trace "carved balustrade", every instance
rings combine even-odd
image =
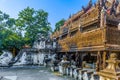
[[[79,48],[84,47],[88,47],[93,46],[102,45],[103,44],[103,40],[102,35],[103,31],[100,29],[98,29],[96,30],[84,33],[81,35],[80,34],[78,39],[79,41],[77,44]]]
[[[107,40],[108,45],[109,44],[120,45],[120,30],[112,28],[107,28],[107,36],[106,34]]]
[[[98,19],[99,15],[99,10],[97,5],[96,9],[94,6],[93,9],[90,9],[92,10],[87,13],[81,16],[80,23],[81,21],[81,25],[85,25],[89,23]]]
[[[69,49],[67,42],[69,39],[69,37],[66,37],[66,38],[58,41],[58,42],[62,49],[62,51],[68,51]]]
[[[69,50],[71,45],[75,44],[76,45],[78,49],[84,47],[97,46],[102,45],[104,40],[103,41],[103,37],[102,33],[103,35],[103,30],[99,28],[98,29],[83,33],[81,33],[78,31],[75,35],[70,37],[69,35],[68,37],[64,39],[59,41],[59,43],[62,47],[62,49],[67,50]]]
[[[80,20],[78,20],[71,23],[72,24],[70,28],[69,29],[70,31],[78,29],[78,28],[80,24]]]
[[[62,49],[67,50],[69,50],[71,45],[75,44],[76,45],[78,49],[83,47],[87,47],[96,46],[103,45],[105,40],[102,40],[105,38],[103,38],[105,34],[103,31],[103,29],[98,28],[98,29],[86,32],[81,33],[78,31],[75,35],[71,36],[68,36],[68,37],[64,39],[59,41],[59,43],[62,47]],[[119,30],[115,28],[107,28],[106,32],[107,34],[106,33],[107,44],[109,44],[120,45],[120,36],[119,38],[120,34],[120,30]]]

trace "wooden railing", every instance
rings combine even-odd
[[[68,29],[71,31],[75,29],[79,29],[78,28],[80,24],[80,21],[78,19],[77,21],[70,23],[73,25]]]
[[[66,37],[66,38],[58,41],[58,42],[61,47],[61,51],[68,51],[69,49],[68,44],[67,46],[67,41],[69,37]]]
[[[99,28],[98,29],[83,33],[81,33],[78,31],[75,35],[70,37],[69,35],[67,38],[66,38],[62,40],[58,40],[60,41],[58,42],[61,46],[63,51],[64,50],[68,50],[69,52],[71,45],[76,45],[78,49],[82,48],[83,47],[87,47],[96,46],[103,45],[103,40],[104,42],[103,37],[103,30]]]
[[[107,36],[106,34],[107,40],[108,45],[109,44],[120,45],[120,30],[113,28],[107,28]]]
[[[93,22],[97,21],[99,16],[99,9],[98,9],[98,6],[95,7],[93,7],[90,9],[91,10],[84,14],[78,17],[75,17],[75,18],[79,18],[77,20],[74,20],[70,22],[68,21],[68,23],[66,24],[66,26],[65,25],[61,27],[60,31],[56,31],[55,34],[53,34],[54,37],[58,37],[61,34],[63,33],[63,28],[67,27],[71,33],[71,31],[76,30],[76,29],[79,29],[80,26],[80,24],[81,26],[86,26],[86,25],[89,25],[90,23],[93,24]],[[82,12],[83,13],[83,12]],[[72,18],[71,19],[72,19]],[[68,24],[69,23],[69,24]]]
[[[102,36],[103,31],[100,29],[95,29],[97,30],[93,30],[88,32],[83,33],[80,35],[79,35],[77,44],[78,46],[78,48],[86,47],[95,46],[102,45],[103,43],[103,36],[102,38],[103,34]]]
[[[80,19],[81,25],[85,25],[91,22],[96,20],[97,18],[98,20],[99,12],[98,6],[95,8],[94,6],[91,10],[91,11],[81,16],[81,21]]]

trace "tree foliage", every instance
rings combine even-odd
[[[25,31],[25,39],[27,42],[27,44],[28,42],[31,46],[35,40],[36,35],[39,33],[40,33],[46,36],[50,33],[51,29],[50,24],[48,21],[48,13],[43,10],[35,10],[32,8],[26,7],[28,8],[26,8],[19,13],[18,16],[19,16],[16,22],[16,24],[19,28],[20,29],[23,31]]]
[[[21,40],[22,36],[18,35],[17,30],[15,24],[15,19],[14,18],[10,18],[8,14],[4,13],[1,11],[0,12],[0,50],[5,49],[10,49],[15,48],[20,49],[23,44],[20,44],[23,42]]]
[[[64,25],[65,21],[65,19],[62,19],[55,24],[55,28],[54,32],[61,29],[59,28]]]
[[[26,8],[20,12],[19,11],[18,17],[17,19],[11,18],[10,17],[8,14],[4,13],[1,10],[0,13],[0,50],[5,49],[13,49],[13,48],[17,49],[21,49],[25,44],[32,45],[35,40],[36,35],[39,33],[40,33],[46,36],[50,34],[48,33],[51,33],[51,29],[50,24],[48,21],[48,13],[43,10],[35,10],[32,8],[26,7],[28,8]]]

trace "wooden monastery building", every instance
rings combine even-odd
[[[61,26],[59,31],[54,32],[50,37],[57,40],[57,49],[56,51],[59,57],[61,58],[62,55],[66,55],[68,59],[69,60],[73,60],[77,63],[77,67],[83,67],[84,62],[85,63],[90,65],[91,64],[95,66],[91,68],[93,68],[99,71],[100,70],[104,69],[106,66],[106,62],[105,62],[109,57],[112,52],[118,53],[118,57],[120,58],[120,18],[120,6],[119,1],[115,0],[98,0],[93,6],[92,1],[93,0],[90,0],[90,1],[86,7],[82,7],[83,9],[77,13],[73,15],[67,20],[66,21],[63,26]],[[87,68],[87,65],[86,66]]]

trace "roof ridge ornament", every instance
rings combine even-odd
[[[99,0],[99,2],[101,9],[102,10],[104,6],[105,11],[106,9],[107,14],[112,15],[114,15],[116,18],[116,13],[118,5],[119,5],[119,1],[117,0]],[[107,1],[108,2],[111,3],[111,6],[109,7],[106,6]]]
[[[119,4],[119,1],[117,0],[113,0],[110,12],[110,15],[114,14],[112,15],[116,16],[116,11]]]
[[[90,0],[87,6],[87,7],[82,6],[82,8],[85,13],[91,8],[93,4],[92,5],[92,0]]]
[[[103,6],[106,10],[107,9],[106,4],[107,0],[100,0],[100,5],[102,9]]]

